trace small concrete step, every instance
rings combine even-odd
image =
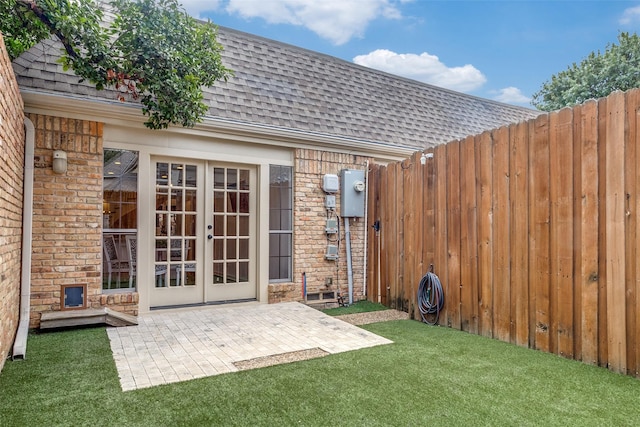
[[[111,326],[123,326],[138,325],[137,317],[127,314],[119,312],[104,307],[99,309],[91,309],[62,311],[48,312],[41,315],[40,329],[46,329],[81,326],[100,324],[105,324]]]

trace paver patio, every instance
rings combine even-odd
[[[389,340],[299,303],[259,304],[260,303],[201,307],[189,309],[156,311],[139,316],[139,325],[107,329],[113,354],[123,391],[188,380],[232,372],[240,370],[234,363],[291,352],[318,349],[328,353],[336,353],[391,343]]]

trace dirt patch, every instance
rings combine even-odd
[[[405,312],[389,309],[391,310],[384,310],[338,316],[336,318],[354,325],[361,325],[386,321],[395,320],[402,320],[409,319],[409,314]]]
[[[331,354],[319,348],[318,348],[304,350],[284,353],[256,358],[233,363],[239,370],[247,370],[288,363],[321,357]]]

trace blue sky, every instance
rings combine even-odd
[[[620,31],[637,32],[640,27],[640,1],[512,0],[493,1],[370,0],[182,0],[184,6],[194,17],[211,19],[214,23],[338,57],[345,60],[469,94],[523,106],[530,106],[530,97],[554,74],[583,59],[592,51],[604,51],[609,43],[616,43]]]

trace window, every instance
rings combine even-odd
[[[103,289],[112,289],[131,288],[135,287],[135,261],[131,263],[127,242],[127,236],[135,237],[137,232],[137,215],[138,153],[133,151],[109,149],[104,149],[103,176]]]
[[[293,204],[292,167],[286,166],[270,165],[270,173],[269,196],[270,214],[269,218],[270,226],[269,253],[269,281],[292,281],[292,246],[293,224],[292,218]]]

